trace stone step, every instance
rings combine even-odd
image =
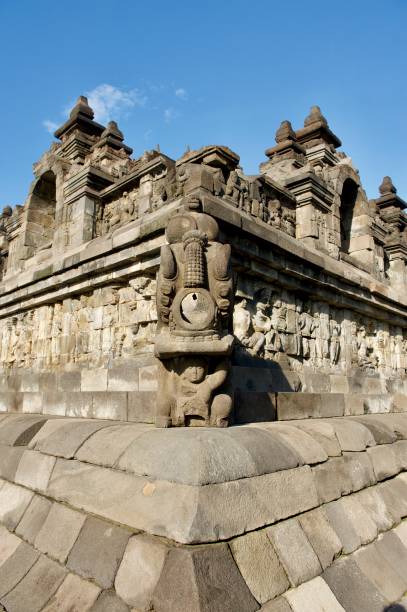
[[[157,612],[210,612],[216,594],[218,612],[262,610],[266,612],[383,611],[390,603],[402,602],[407,586],[407,413],[385,413],[252,424],[224,429],[199,428],[158,430],[147,424],[27,414],[0,414],[0,603],[7,611],[56,612],[63,610],[124,612],[153,609]]]

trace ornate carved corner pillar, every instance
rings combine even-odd
[[[384,249],[388,257],[389,263],[389,268],[387,272],[391,285],[392,286],[403,293],[407,293],[407,272],[406,268],[407,256],[407,244],[406,244],[400,240],[396,241],[392,241],[387,244]]]
[[[286,187],[295,197],[297,202],[296,215],[296,237],[309,246],[330,252],[333,247],[337,247],[337,241],[333,236],[333,226],[332,206],[334,198],[334,194],[324,184],[314,172],[309,171],[292,177],[286,183]]]
[[[95,217],[97,208],[100,201],[100,192],[105,188],[111,185],[113,181],[111,177],[97,168],[90,166],[86,166],[77,173],[70,177],[66,183],[64,191],[65,206],[68,208],[66,214],[70,224],[70,235],[67,240],[71,246],[77,246],[93,238],[94,236]]]
[[[160,267],[157,282],[157,301],[158,323],[155,341],[155,354],[160,363],[156,423],[159,427],[180,426],[214,426],[223,427],[228,425],[232,409],[232,398],[227,389],[227,380],[234,339],[232,332],[233,282],[230,261],[230,245],[218,241],[219,228],[215,219],[201,211],[200,199],[193,195],[184,199],[183,209],[169,221],[166,231],[167,244],[162,247]]]

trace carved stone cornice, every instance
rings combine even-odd
[[[85,167],[76,174],[68,179],[64,188],[64,197],[66,203],[70,203],[85,195],[92,197],[100,197],[100,192],[109,185],[111,185],[113,181],[112,177],[99,169],[89,165]]]
[[[330,211],[334,200],[334,193],[312,172],[306,172],[306,173],[292,177],[285,182],[285,186],[296,198],[297,206],[303,206],[311,204],[326,212]]]

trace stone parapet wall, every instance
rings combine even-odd
[[[86,612],[152,610],[156,612],[211,611],[216,600],[217,610],[291,612],[358,611],[380,612],[391,603],[405,604],[407,553],[407,412],[258,424],[221,430],[156,430],[147,425],[32,415],[0,415],[0,602],[8,612],[24,610],[53,612],[72,608]]]

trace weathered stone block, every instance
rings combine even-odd
[[[286,445],[299,455],[301,462],[310,465],[323,462],[328,459],[328,455],[322,446],[310,435],[301,429],[284,424],[276,423],[270,430],[282,438],[285,445]]]
[[[378,538],[376,545],[378,551],[382,557],[384,557],[394,570],[402,579],[402,587],[404,587],[404,592],[407,588],[407,549],[394,531],[389,531]]]
[[[24,370],[21,374],[21,381],[19,390],[22,392],[36,392],[40,391],[40,373],[28,370]]]
[[[268,528],[267,532],[282,564],[292,585],[296,586],[316,576],[322,572],[320,563],[312,547],[300,525],[296,519],[291,519]]]
[[[41,414],[43,409],[43,394],[39,392],[25,392],[21,394],[22,396],[22,404],[21,411],[26,414]]]
[[[380,494],[377,488],[369,488],[357,493],[356,498],[361,504],[375,523],[379,531],[385,531],[391,528],[394,523],[394,519],[392,515],[388,510],[387,506],[383,498]]]
[[[0,567],[13,555],[15,551],[19,546],[21,542],[20,538],[11,533],[4,527],[0,524]]]
[[[0,391],[0,412],[17,412],[17,397],[18,393],[14,391]]]
[[[91,607],[91,612],[129,612],[128,606],[111,591],[103,591],[98,598],[95,604]],[[133,612],[136,612],[136,609],[133,609]]]
[[[299,522],[313,549],[318,557],[320,563],[323,570],[327,568],[340,553],[342,549],[342,544],[329,522],[323,509],[319,508],[303,514],[298,517]]]
[[[162,572],[153,596],[153,605],[155,609],[169,609],[173,612],[185,612],[185,606],[188,601],[189,612],[212,612],[224,610],[232,610],[236,612],[249,612],[258,610],[259,606],[251,594],[235,564],[226,544],[217,544],[196,549],[174,549],[169,552]]]
[[[1,488],[0,503],[0,520],[9,530],[14,530],[27,508],[34,494],[34,493],[22,487],[6,482]]]
[[[293,421],[292,425],[301,429],[308,433],[322,446],[329,457],[341,455],[341,449],[333,427],[329,422],[322,422],[318,420],[313,420],[311,419],[307,421]]]
[[[81,391],[97,391],[99,392],[103,391],[107,391],[108,370],[104,368],[97,368],[99,369],[89,370],[85,369],[81,370]]]
[[[373,437],[369,430],[365,426],[350,418],[346,419],[335,419],[331,421],[333,427],[334,427],[337,438],[341,447],[342,451],[364,451],[369,446],[374,446],[375,442]]]
[[[401,597],[405,590],[405,584],[400,576],[382,554],[375,543],[373,543],[355,552],[353,558],[367,578],[373,583],[378,591],[389,601],[395,601]]]
[[[155,418],[157,393],[154,391],[139,391],[135,392],[127,392],[128,402],[128,419],[129,421],[145,423],[153,423]]]
[[[47,517],[52,505],[52,502],[46,498],[36,494],[31,501],[19,523],[16,528],[16,533],[31,544],[33,544],[37,535],[41,529]]]
[[[99,392],[93,392],[93,413],[94,417],[100,419],[119,420],[123,421],[127,420],[127,392],[109,392],[105,393]]]
[[[135,440],[123,454],[118,463],[119,468],[137,474],[184,484],[198,485],[225,482],[291,468],[299,465],[298,455],[285,444],[274,433],[256,427],[250,428],[241,427],[225,429],[206,429],[196,428],[193,432],[184,428],[176,429],[151,429]]]
[[[124,529],[92,517],[88,517],[68,557],[67,567],[84,578],[94,580],[97,584],[106,589],[111,587],[126,546],[130,533]]]
[[[407,521],[404,521],[401,523],[396,527],[395,526],[394,532],[398,537],[406,549],[407,549]]]
[[[140,436],[151,429],[148,425],[142,424],[133,425],[123,424],[119,424],[97,430],[80,447],[76,453],[76,457],[80,460],[90,463],[109,467],[113,467],[127,448]]]
[[[399,440],[393,444],[393,448],[396,458],[396,460],[402,471],[403,470],[407,470],[407,440]]]
[[[278,597],[278,598],[266,603],[260,608],[260,612],[292,612],[292,609],[285,597]]]
[[[392,409],[391,407],[392,412],[407,412],[407,395],[403,393],[394,393],[392,400]]]
[[[389,603],[360,569],[356,562],[350,557],[346,557],[341,559],[325,570],[323,577],[338,601],[347,612],[360,612],[364,610],[371,612],[383,612],[387,604]]]
[[[238,389],[244,392],[274,392],[274,387],[271,370],[266,368],[258,368],[239,366],[233,366],[230,377],[233,389]]]
[[[24,447],[12,447],[1,444],[0,447],[0,477],[10,481],[13,481],[19,462],[24,451]]]
[[[344,608],[340,604],[327,584],[322,578],[318,576],[307,582],[287,592],[284,597],[287,599],[293,612],[344,612]]]
[[[364,415],[364,401],[362,396],[356,394],[346,393],[344,395],[344,416],[353,415]]]
[[[320,503],[325,503],[339,498],[343,495],[349,494],[352,490],[352,481],[344,457],[333,457],[323,464],[317,465],[312,468],[315,485],[317,490]]]
[[[31,489],[43,492],[45,491],[48,485],[49,479],[55,464],[56,458],[51,456],[45,455],[36,451],[26,450],[22,456],[17,469],[15,477],[15,482]]]
[[[392,428],[385,423],[384,419],[375,418],[375,415],[365,415],[365,416],[355,418],[355,420],[359,422],[363,425],[369,429],[373,436],[377,445],[391,444],[397,440],[397,437]]]
[[[81,373],[80,369],[75,371],[64,371],[58,372],[57,379],[57,391],[77,392],[81,391]]]
[[[275,393],[254,391],[243,391],[237,390],[234,397],[234,423],[239,424],[259,422],[267,422],[276,420],[276,402]]]
[[[139,387],[138,387],[140,391],[157,391],[157,365],[150,365],[148,366],[143,366],[139,368]]]
[[[58,503],[54,503],[50,510],[44,523],[35,540],[35,547],[55,559],[61,563],[65,562],[74,544],[85,521],[85,515],[82,514]]]
[[[368,454],[373,466],[376,478],[381,481],[400,472],[400,466],[391,444],[382,444],[382,445],[367,449]]]
[[[78,449],[89,436],[100,429],[111,425],[107,422],[84,420],[71,420],[65,422],[59,427],[51,428],[49,434],[41,438],[35,439],[35,449],[49,455],[53,455],[57,457],[73,458]]]
[[[288,589],[290,585],[284,569],[281,564],[269,537],[265,529],[247,534],[230,542],[230,547],[235,561],[245,581],[256,600],[262,603],[274,598]]]
[[[198,488],[162,481],[152,481],[99,467],[95,467],[76,461],[60,460],[56,463],[48,489],[47,494],[79,508],[133,528],[164,536],[182,543],[192,543],[214,541],[235,536],[309,509],[318,505],[317,495],[309,466],[241,480]]]
[[[3,605],[9,610],[28,610],[31,612],[39,612],[45,605],[56,591],[66,575],[66,571],[53,561],[42,555],[24,577],[2,600]]]
[[[161,574],[169,549],[168,547],[157,539],[149,537],[145,535],[136,535],[129,540],[125,553],[115,580],[115,585],[117,593],[127,604],[142,611],[146,611],[151,609],[152,598]]]
[[[62,612],[87,611],[93,606],[99,594],[101,589],[96,585],[86,581],[72,574],[68,574],[54,595],[43,609],[43,612]]]
[[[26,446],[46,422],[46,418],[28,415],[17,416],[17,415],[0,423],[0,443],[11,446]]]
[[[312,417],[319,417],[321,413],[321,394],[307,393],[277,393],[277,408],[278,420],[302,419]]]
[[[376,479],[372,464],[369,455],[365,452],[344,452],[343,455],[345,468],[350,476],[352,487],[352,491],[358,491],[376,483]]]
[[[22,542],[17,538],[19,545],[15,550],[4,562],[0,564],[0,598],[4,597],[9,592],[13,589],[28,572],[37,560],[40,553],[24,542]]]
[[[57,416],[65,416],[66,412],[66,393],[62,391],[50,391],[43,393],[43,408],[42,410],[43,414]]]
[[[93,417],[93,394],[90,392],[65,392],[65,415],[68,417],[74,417],[89,418]]]
[[[374,540],[377,536],[377,528],[375,524],[364,509],[355,496],[349,496],[337,501],[329,503],[324,507],[330,523],[341,541],[344,553],[347,554],[359,548],[362,544],[366,544]]]
[[[402,473],[394,478],[388,480],[381,485],[390,490],[393,497],[397,498],[399,503],[400,515],[403,518],[407,516],[407,473]]]
[[[331,374],[329,378],[330,378],[330,391],[333,393],[339,393],[348,394],[349,390],[349,384],[347,376]]]
[[[117,366],[108,370],[108,391],[116,391],[127,392],[138,391],[139,385],[139,377],[138,368],[130,366]]]
[[[50,372],[39,372],[38,376],[39,382],[39,386],[38,391],[43,392],[41,393],[52,391],[57,391],[57,373],[49,371]]]

